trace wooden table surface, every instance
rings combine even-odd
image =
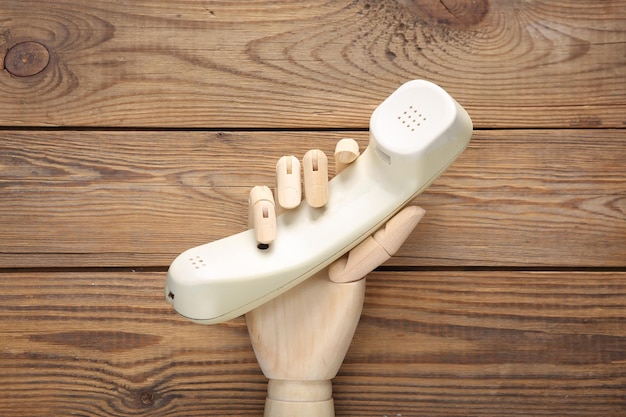
[[[441,85],[467,109],[476,126],[470,145],[453,166],[416,200],[428,214],[397,255],[369,276],[362,320],[334,387],[337,416],[626,416],[626,3],[618,0],[566,1],[424,0],[258,1],[0,1],[0,236],[0,416],[261,416],[267,383],[256,363],[242,318],[214,326],[199,326],[179,317],[164,300],[163,289],[167,265],[183,250],[246,229],[246,196],[252,185],[273,184],[273,166],[280,155],[320,148],[331,154],[337,139],[350,136],[367,146],[369,117],[374,108],[404,81],[425,78]]]

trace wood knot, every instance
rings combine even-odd
[[[17,43],[7,51],[4,62],[5,69],[12,75],[20,77],[28,77],[38,74],[46,68],[49,62],[50,56],[48,49],[40,43],[32,41]]]
[[[489,11],[489,4],[488,0],[441,0],[437,1],[427,0],[395,0],[409,12],[417,17],[436,22],[437,24],[452,27],[467,28],[479,25],[487,15]]]
[[[142,392],[140,395],[140,399],[143,405],[153,405],[155,401],[156,397],[153,393],[149,392]]]

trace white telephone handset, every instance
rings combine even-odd
[[[404,84],[374,110],[370,120],[369,145],[360,157],[330,181],[326,205],[316,209],[305,203],[276,217],[278,237],[265,251],[257,248],[254,231],[250,230],[187,250],[173,261],[167,274],[165,291],[166,297],[178,313],[194,321],[205,324],[219,323],[242,315],[290,289],[329,265],[374,232],[419,194],[446,169],[468,145],[472,132],[472,122],[466,111],[438,85],[422,80],[414,80]]]

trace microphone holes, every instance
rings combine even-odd
[[[196,268],[194,269],[198,269],[206,267],[207,265],[204,261],[200,256],[197,256],[189,258],[189,261],[192,263],[190,264]]]

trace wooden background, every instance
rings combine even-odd
[[[168,264],[184,249],[238,232],[246,228],[246,196],[251,185],[273,184],[273,163],[286,152],[301,156],[313,146],[331,153],[338,139],[352,136],[365,148],[370,112],[403,82],[417,77],[434,81],[451,93],[469,112],[476,127],[470,146],[451,168],[415,201],[427,210],[426,217],[395,258],[370,275],[362,321],[334,387],[337,416],[626,416],[626,3],[618,0],[568,1],[479,0],[323,1],[27,1],[0,0],[0,239],[0,416],[261,416],[267,383],[257,366],[242,318],[214,326],[199,326],[178,317],[163,299],[163,285]],[[18,53],[30,45],[37,54]]]

